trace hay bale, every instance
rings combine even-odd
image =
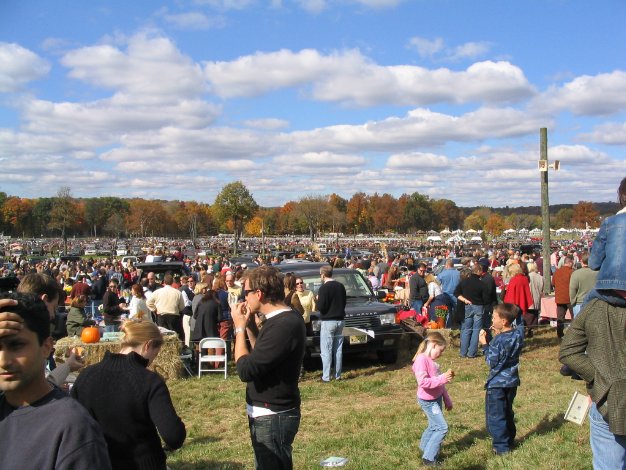
[[[58,340],[55,345],[55,350],[54,357],[56,362],[63,363],[70,350],[75,347],[79,347],[83,348],[85,352],[84,359],[86,365],[96,364],[102,360],[106,351],[117,353],[121,350],[121,343],[118,341],[91,343],[83,343],[78,337],[66,337]],[[183,368],[180,356],[181,343],[177,335],[164,335],[164,343],[157,357],[149,368],[163,377],[164,380],[182,377],[182,372]]]

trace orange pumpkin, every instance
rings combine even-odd
[[[428,328],[431,329],[438,329],[439,327],[436,321],[429,321],[428,324]]]
[[[81,336],[81,341],[84,343],[97,343],[100,339],[100,331],[98,327],[87,327],[82,330]]]

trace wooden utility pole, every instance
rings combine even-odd
[[[540,128],[540,167],[545,169],[540,171],[541,179],[541,203],[542,225],[542,233],[543,237],[542,244],[543,271],[544,281],[544,294],[548,296],[551,292],[551,270],[550,257],[551,253],[550,230],[549,198],[548,193],[548,158],[547,135],[547,128]]]

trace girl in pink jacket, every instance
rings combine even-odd
[[[422,435],[419,446],[423,453],[422,463],[426,466],[436,466],[440,446],[448,431],[448,425],[443,415],[442,405],[445,405],[446,410],[451,410],[453,405],[446,389],[445,384],[450,382],[454,376],[454,372],[450,369],[442,374],[435,360],[439,358],[446,348],[447,344],[445,339],[439,332],[430,332],[420,345],[415,356],[412,368],[418,384],[417,395],[417,400],[428,419],[428,426]]]

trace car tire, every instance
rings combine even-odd
[[[398,349],[393,349],[389,350],[377,350],[377,354],[379,361],[385,364],[395,364],[398,359]]]

